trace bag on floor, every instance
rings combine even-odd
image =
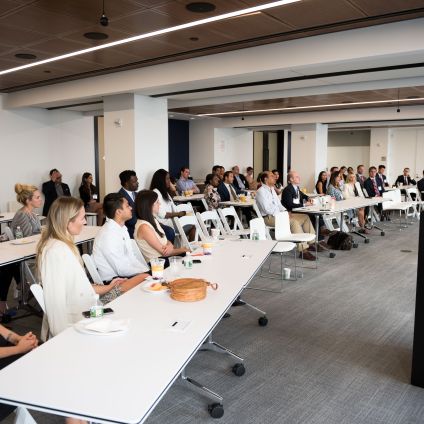
[[[330,247],[331,249],[336,250],[351,250],[353,242],[353,237],[345,232],[339,231],[334,231],[330,233],[327,243]]]

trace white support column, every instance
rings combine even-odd
[[[104,133],[105,155],[105,192],[109,193],[117,190],[120,186],[118,175],[122,170],[129,169],[135,170],[139,178],[141,188],[148,188],[153,173],[158,169],[168,167],[168,130],[167,99],[153,99],[149,97],[130,94],[123,94],[104,98]]]
[[[327,165],[327,151],[328,125],[318,123],[307,125],[298,125],[292,126],[291,149],[291,169],[297,171],[301,177],[301,188],[306,187],[308,192],[312,192],[314,188],[316,180],[320,171],[325,170]]]

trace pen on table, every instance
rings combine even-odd
[[[178,322],[177,321],[173,323],[172,326],[173,328]]]

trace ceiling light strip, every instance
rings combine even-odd
[[[265,109],[247,110],[239,111],[221,112],[213,113],[197,114],[198,117],[205,116],[211,116],[238,115],[242,115],[250,113],[267,112],[284,111],[288,110],[290,111],[329,107],[338,107],[342,106],[345,107],[362,105],[369,104],[383,104],[397,102],[397,98],[392,100],[384,100],[368,101],[358,102],[344,103],[328,104],[316,105],[293,107],[277,108]],[[423,98],[409,99],[400,99],[399,102],[405,102],[424,101],[424,96]]]
[[[223,14],[183,24],[135,36],[88,48],[50,58],[24,65],[0,71],[0,75],[3,75],[61,60],[108,48],[140,40],[154,37],[160,35],[198,26],[231,18],[247,15],[264,10],[281,6],[297,2],[302,0],[280,0],[261,5]]]

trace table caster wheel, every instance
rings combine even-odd
[[[215,403],[208,406],[208,411],[212,418],[216,418],[217,419],[221,418],[224,414],[224,410],[223,405],[222,405],[218,403]]]
[[[266,316],[265,316],[258,318],[258,325],[262,327],[267,326],[268,322],[268,320]]]
[[[370,243],[370,239],[365,239],[364,242],[366,244]]]
[[[245,370],[246,372],[244,365],[241,363],[237,363],[232,367],[232,371],[236,376],[240,377],[245,374]]]
[[[353,243],[352,246],[354,248],[358,248],[358,243]]]
[[[332,252],[329,253],[329,258],[335,258],[336,257],[336,253]]]
[[[381,233],[381,236],[385,236],[385,232],[383,230]]]

